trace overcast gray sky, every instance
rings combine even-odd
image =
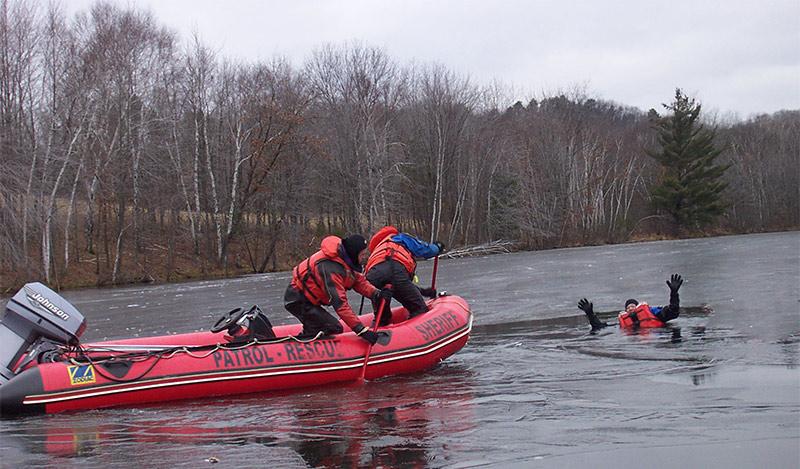
[[[375,0],[224,0],[113,0],[121,6],[132,5],[151,10],[159,21],[177,31],[185,41],[197,30],[203,42],[228,57],[248,61],[267,60],[276,55],[286,56],[299,67],[314,49],[326,43],[340,43],[354,40],[380,47],[399,62],[440,63],[482,84],[496,80],[514,87],[522,98],[579,86],[592,96],[646,109],[671,101],[676,86],[699,99],[707,110],[716,111],[726,117],[733,113],[741,118],[782,109],[800,109],[800,0],[684,0],[660,1],[638,0],[575,1],[563,0],[496,1],[417,0],[389,1]],[[65,0],[69,11],[87,9],[93,0]]]

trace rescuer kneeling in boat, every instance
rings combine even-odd
[[[621,328],[655,328],[665,326],[667,321],[677,318],[680,312],[678,291],[684,281],[679,274],[674,274],[666,282],[670,290],[670,300],[669,305],[661,307],[651,307],[645,302],[640,303],[635,299],[630,299],[625,302],[625,310],[618,314],[618,323]],[[593,310],[593,304],[583,297],[578,303],[578,307],[586,314],[593,331],[612,325],[599,320]]]
[[[445,249],[441,242],[428,243],[406,233],[401,233],[395,226],[386,226],[373,235],[369,244],[370,257],[366,265],[366,277],[371,284],[378,288],[391,287],[393,297],[399,301],[409,313],[409,317],[414,317],[428,311],[428,307],[423,297],[435,298],[437,294],[435,288],[420,288],[413,282],[417,265],[415,258],[430,258],[438,255]],[[383,311],[380,316],[382,326],[388,325],[391,320],[390,302],[387,301]],[[374,299],[373,304],[375,311],[380,307]]]
[[[358,234],[342,239],[333,235],[323,239],[320,250],[294,268],[291,284],[287,287],[284,298],[285,308],[303,323],[302,337],[314,337],[321,333],[326,335],[343,333],[343,329],[340,323],[321,306],[331,305],[341,319],[361,338],[373,344],[378,340],[378,334],[362,324],[349,304],[346,293],[350,288],[375,301],[382,299],[388,303],[391,299],[391,290],[376,288],[368,282],[362,272],[362,266],[368,255],[366,238]]]

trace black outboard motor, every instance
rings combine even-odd
[[[5,314],[0,323],[0,385],[7,383],[15,374],[15,367],[22,356],[31,349],[31,345],[39,345],[44,341],[52,341],[62,344],[76,345],[86,326],[86,320],[78,310],[55,292],[39,282],[26,284],[7,304]]]

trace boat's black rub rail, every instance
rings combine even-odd
[[[44,391],[40,370],[36,367],[22,373],[0,387],[0,417],[9,417],[24,414],[41,414],[45,412],[45,405],[42,403],[24,403],[27,396],[36,395],[41,395]]]

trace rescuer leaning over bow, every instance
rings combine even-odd
[[[343,329],[339,321],[326,311],[323,306],[331,305],[342,321],[360,337],[373,345],[378,339],[378,335],[360,322],[348,301],[346,291],[352,289],[376,302],[383,298],[387,304],[391,297],[391,291],[387,289],[377,289],[367,281],[362,272],[362,266],[368,257],[367,242],[363,236],[356,234],[343,239],[331,235],[322,240],[321,249],[303,261],[294,268],[291,284],[287,287],[284,297],[284,307],[303,324],[302,337],[314,337],[321,333],[326,335],[342,333]]]
[[[393,297],[401,303],[409,313],[409,318],[427,312],[428,308],[423,296],[434,298],[438,295],[434,288],[420,288],[413,282],[417,265],[415,258],[430,258],[438,255],[445,249],[441,242],[428,243],[406,233],[402,233],[393,226],[386,226],[374,234],[370,241],[369,248],[371,253],[366,266],[366,276],[370,283],[378,288],[391,288]],[[391,318],[389,301],[381,315],[381,325],[388,325]],[[373,299],[374,309],[379,307]]]

